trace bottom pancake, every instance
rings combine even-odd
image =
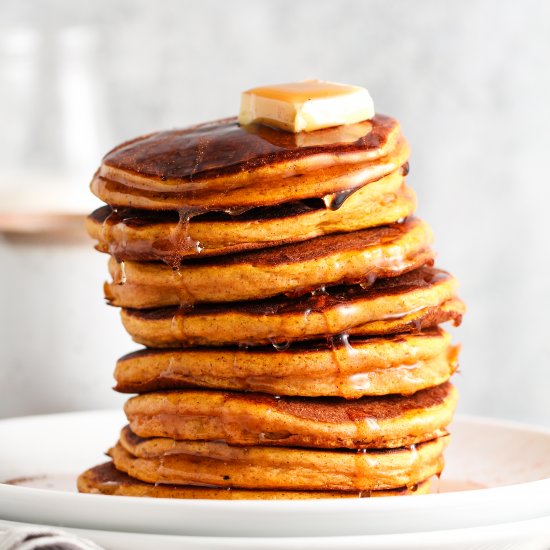
[[[445,436],[414,446],[395,449],[378,449],[357,451],[291,448],[287,447],[235,447],[222,442],[177,441],[166,438],[141,439],[126,428],[122,431],[119,443],[109,451],[115,467],[144,482],[166,484],[211,486],[249,489],[362,491],[367,490],[382,490],[414,485],[441,472],[443,467],[443,451],[448,444],[449,436]]]
[[[91,493],[108,495],[142,497],[188,499],[245,500],[294,500],[332,498],[359,498],[393,496],[418,495],[430,493],[430,481],[426,480],[410,487],[403,487],[391,490],[369,491],[292,491],[270,490],[238,489],[225,488],[150,484],[131,477],[125,473],[117,470],[111,461],[91,468],[78,477],[78,490],[83,493]]]

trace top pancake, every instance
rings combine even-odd
[[[184,208],[197,208],[204,210],[279,204],[285,201],[315,197],[356,188],[381,178],[396,170],[406,162],[409,151],[397,121],[383,115],[376,115],[372,120],[308,133],[293,134],[261,125],[239,126],[235,118],[211,122],[188,128],[155,133],[122,144],[106,155],[91,184],[92,191],[108,204],[158,210],[178,210]]]

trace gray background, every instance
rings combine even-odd
[[[93,2],[4,0],[0,6],[0,209],[88,210],[93,204],[86,186],[103,153],[120,141],[144,132],[236,114],[241,90],[257,85],[316,77],[367,86],[379,111],[399,117],[413,148],[409,180],[419,197],[419,212],[434,228],[440,264],[458,276],[469,311],[455,338],[462,342],[461,373],[456,379],[462,393],[461,412],[507,417],[550,425],[549,253],[547,213],[550,191],[548,158],[550,99],[550,3],[542,1],[277,1],[97,1]],[[135,348],[119,324],[116,310],[103,306],[100,286],[105,274],[105,258],[84,241],[62,243],[0,236],[0,416],[118,405],[122,400],[108,389],[115,357]]]

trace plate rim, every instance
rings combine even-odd
[[[479,505],[492,502],[503,494],[508,498],[529,498],[540,492],[550,494],[550,477],[544,479],[495,487],[470,489],[466,491],[421,495],[411,499],[407,497],[394,497],[371,499],[331,499],[300,501],[262,501],[252,500],[222,501],[203,499],[185,500],[122,496],[117,496],[116,501],[110,495],[72,493],[56,490],[16,486],[0,483],[0,497],[18,501],[31,499],[36,504],[47,505],[53,497],[60,506],[69,506],[77,502],[90,508],[103,505],[108,502],[110,506],[124,508],[129,516],[134,512],[154,508],[156,513],[180,511],[191,506],[197,514],[207,511],[220,514],[230,507],[233,513],[246,514],[251,518],[272,514],[284,518],[297,512],[329,514],[334,511],[343,514],[367,513],[372,510],[381,513],[404,513],[412,507],[420,512],[434,509],[434,501],[440,507],[451,509],[458,506]],[[62,421],[67,418],[105,416],[122,416],[119,409],[100,409],[15,417],[0,420],[0,429],[7,424],[25,424],[37,422]],[[453,422],[489,427],[496,426],[550,437],[550,428],[474,415],[457,415]],[[71,517],[67,523],[67,527],[93,528],[90,524],[84,525]],[[155,533],[147,524],[137,531],[145,533]],[[550,516],[550,509],[529,518]],[[107,529],[103,520],[95,526],[96,530]],[[182,535],[182,531],[176,528],[165,534]],[[122,530],[131,530],[126,519]],[[503,520],[494,524],[505,523],[510,520]],[[522,516],[518,521],[528,519]],[[5,517],[14,521],[19,519]],[[451,526],[445,529],[458,528]]]

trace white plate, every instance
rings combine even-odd
[[[92,540],[101,546],[110,550],[276,550],[283,548],[294,550],[503,550],[547,550],[550,546],[550,517],[532,520],[462,529],[401,534],[353,536],[280,538],[232,537],[205,537],[183,536],[80,529],[71,528],[65,529],[77,536]],[[28,526],[28,524],[4,521],[0,520],[0,530]]]
[[[465,528],[509,522],[516,522],[550,516],[550,431],[513,424],[473,418],[460,418],[452,427],[453,442],[447,454],[448,462],[444,478],[445,482],[487,487],[481,489],[413,497],[304,501],[215,501],[151,499],[79,494],[58,488],[60,477],[73,481],[80,471],[105,459],[99,453],[115,441],[118,428],[125,422],[121,412],[102,411],[20,418],[0,421],[0,480],[22,477],[50,476],[52,488],[44,489],[0,484],[0,519],[111,531],[124,531],[170,535],[230,537],[295,537],[391,534]]]

